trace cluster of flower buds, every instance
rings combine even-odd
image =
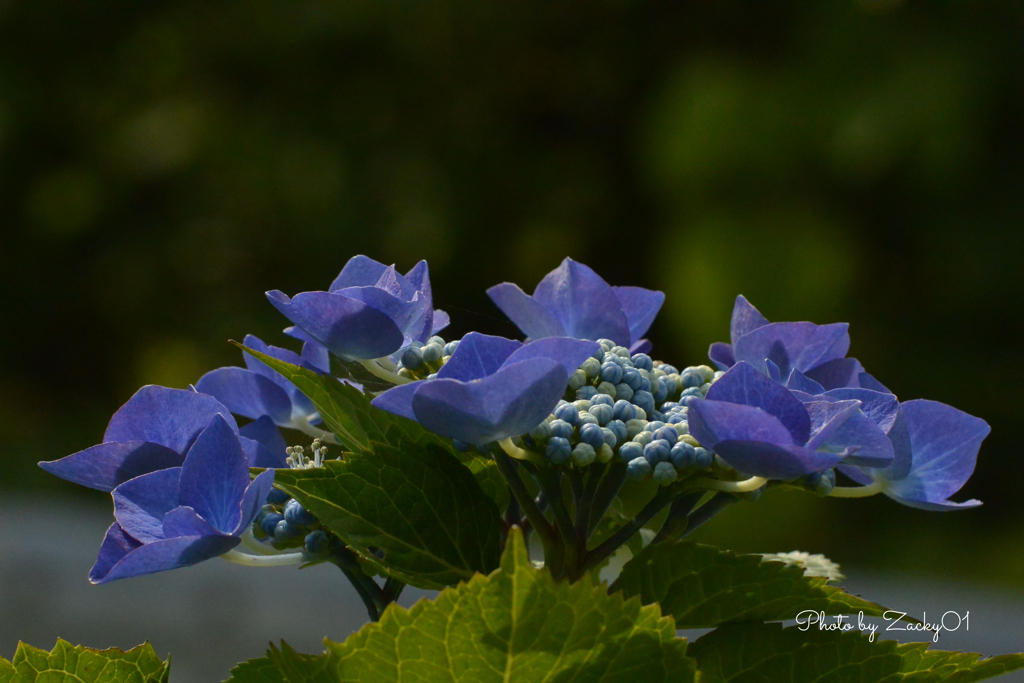
[[[446,363],[458,346],[459,341],[446,342],[442,337],[434,335],[425,344],[417,341],[412,342],[401,354],[397,367],[396,374],[410,380],[433,379],[440,368]]]
[[[675,367],[652,359],[644,353],[630,354],[626,348],[601,338],[599,351],[585,361],[569,378],[566,399],[561,400],[549,416],[523,438],[524,446],[541,449],[553,465],[570,464],[583,468],[596,461],[606,463],[617,457],[628,466],[628,475],[639,480],[652,477],[661,484],[669,484],[683,474],[710,469],[715,457],[689,434],[687,419],[688,403],[704,397],[713,382],[722,374],[707,366],[688,367],[680,373]]]

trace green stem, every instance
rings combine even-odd
[[[560,565],[562,560],[562,553],[554,530],[530,493],[516,469],[515,461],[504,452],[493,452],[492,456],[505,480],[522,510],[540,539],[545,552],[545,561],[548,566]]]
[[[543,472],[536,472],[535,475],[553,512],[555,524],[561,538],[563,551],[563,564],[558,572],[552,567],[552,573],[556,579],[574,574],[582,558],[577,547],[574,526],[565,506],[562,494],[560,473],[556,469]]]
[[[676,489],[672,486],[665,486],[660,488],[658,492],[650,502],[638,513],[636,517],[587,554],[583,567],[583,571],[588,571],[601,563],[635,534],[663,508],[670,503],[675,495]]]
[[[607,468],[606,464],[594,463],[588,468],[586,482],[577,507],[576,522],[576,530],[577,542],[581,544],[581,555],[586,553],[586,545],[589,540],[591,533],[590,529],[592,512],[596,493]]]
[[[596,527],[604,517],[612,503],[626,481],[627,475],[627,467],[625,463],[613,461],[610,465],[595,494],[589,521],[588,538],[592,535]]]
[[[703,496],[702,491],[681,496],[672,502],[667,520],[651,543],[670,542],[678,538],[689,525],[689,515],[695,506]]]
[[[686,537],[694,531],[730,505],[737,501],[736,497],[727,493],[717,493],[714,497],[691,513],[688,517],[688,522],[687,526],[683,532],[681,537]]]
[[[330,561],[340,568],[356,590],[363,602],[371,621],[378,621],[381,613],[389,601],[380,586],[370,577],[364,573],[354,553],[344,546],[340,545],[333,550],[333,555]]]

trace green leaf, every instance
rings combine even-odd
[[[64,681],[78,683],[167,683],[170,669],[170,658],[165,662],[160,659],[148,642],[127,651],[117,649],[97,650],[73,645],[59,638],[51,653],[20,642],[11,661],[0,658],[0,683],[60,683]]]
[[[350,450],[368,450],[372,441],[396,445],[398,439],[414,442],[430,441],[445,449],[470,469],[481,488],[497,505],[501,512],[507,507],[509,500],[508,488],[495,463],[477,452],[459,453],[452,449],[450,443],[429,432],[414,421],[378,409],[370,405],[374,395],[363,393],[351,385],[339,382],[336,378],[288,363],[233,342],[242,349],[266,364],[290,381],[313,402],[328,429]],[[359,372],[351,372],[358,364],[342,363],[341,367],[349,369],[354,381],[363,381]]]
[[[243,662],[231,669],[231,678],[223,683],[287,683],[287,680],[279,670],[276,664],[268,657],[263,657]]]
[[[512,529],[499,570],[488,576],[478,575],[465,584],[442,591],[434,601],[421,600],[408,610],[393,604],[386,609],[379,623],[368,624],[341,644],[327,641],[327,655],[315,658],[290,655],[283,648],[276,662],[282,667],[289,665],[288,683],[393,683],[494,683],[523,682],[635,683],[640,676],[645,683],[694,681],[694,663],[685,655],[686,641],[676,637],[673,619],[662,617],[656,606],[642,607],[637,600],[624,600],[618,595],[608,595],[604,585],[587,577],[577,583],[555,582],[547,570],[532,567],[519,529]]]
[[[297,499],[353,550],[387,574],[413,585],[426,588],[441,588],[469,578],[476,572],[489,572],[498,566],[502,523],[496,506],[481,490],[468,470],[445,449],[432,442],[411,443],[399,441],[398,446],[373,443],[373,450],[346,454],[343,460],[328,461],[323,468],[299,470],[276,470],[275,485]],[[381,549],[385,556],[380,560],[369,548]]]
[[[805,576],[801,568],[788,566],[780,562],[762,562],[760,555],[738,555],[709,546],[684,541],[649,545],[625,565],[618,580],[618,585],[626,597],[638,595],[644,604],[659,603],[663,612],[674,615],[679,628],[706,628],[725,623],[745,621],[778,621],[792,619],[802,610],[823,611],[831,615],[863,612],[867,616],[881,616],[887,608],[844,592],[841,588],[827,585],[827,578]]]
[[[704,683],[716,683],[752,681],[794,682],[833,681],[884,683],[907,681],[934,683],[967,683],[995,676],[1024,667],[1024,654],[1004,655],[980,660],[977,653],[927,651],[928,643],[909,643],[901,645],[891,640],[869,640],[869,636],[856,632],[820,631],[815,627],[803,632],[797,626],[783,629],[780,624],[749,623],[724,626],[698,639],[689,649],[689,654],[696,659]]]

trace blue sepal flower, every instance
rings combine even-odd
[[[108,530],[88,580],[95,584],[188,566],[225,553],[240,542],[240,534],[251,525],[272,487],[274,471],[269,469],[250,481],[248,460],[235,429],[221,416],[215,416],[191,446],[181,466],[151,472],[127,481],[113,490],[116,521]]]
[[[503,283],[490,288],[487,293],[497,306],[532,340],[548,337],[571,337],[590,340],[609,339],[635,353],[649,351],[650,343],[642,337],[657,315],[665,299],[663,292],[636,287],[612,287],[587,266],[566,257],[559,267],[545,276],[530,297],[516,284]]]
[[[768,361],[774,364],[783,381],[795,368],[827,390],[842,387],[861,387],[888,393],[887,389],[865,371],[856,359],[845,357],[850,345],[847,323],[820,325],[808,322],[793,322],[771,323],[740,294],[735,300],[730,329],[731,344],[713,343],[709,350],[709,357],[720,370],[727,370],[739,361],[748,362],[764,374],[776,375]]]
[[[230,409],[232,413],[256,420],[266,415],[278,426],[307,431],[312,419],[316,419],[317,411],[312,402],[290,381],[250,354],[243,353],[247,368],[227,367],[216,369],[204,375],[196,384],[197,391],[213,396]],[[329,366],[323,367],[322,348],[315,343],[306,342],[301,356],[289,350],[268,345],[254,335],[247,335],[244,340],[245,346],[291,364],[309,368],[321,373],[326,373]]]
[[[975,469],[978,450],[991,429],[985,421],[943,403],[919,399],[901,403],[899,415],[889,433],[895,452],[894,460],[887,468],[872,468],[841,465],[838,469],[855,481],[865,485],[878,484],[886,495],[902,504],[921,509],[942,511],[975,507],[982,503],[974,499],[961,503],[952,502],[948,498],[961,489]]]
[[[215,415],[220,415],[233,432],[238,433],[238,429],[229,409],[211,396],[193,391],[150,385],[141,388],[112,416],[101,444],[54,461],[38,463],[40,467],[50,473],[67,480],[88,487],[109,492],[122,483],[144,474],[181,465],[193,443]],[[251,444],[251,450],[255,453],[257,448]]]
[[[690,432],[702,445],[718,454],[731,466],[742,472],[771,479],[787,480],[832,467],[858,451],[862,443],[869,443],[882,453],[872,452],[873,461],[888,462],[892,460],[892,451],[885,457],[885,445],[876,443],[878,429],[873,421],[855,419],[862,403],[858,400],[827,400],[803,402],[792,392],[758,371],[748,363],[742,361],[737,363],[709,389],[705,399],[696,399],[689,403],[688,421]],[[849,431],[838,444],[833,441],[845,429]]]
[[[351,258],[327,291],[303,292],[292,298],[277,290],[267,292],[267,297],[278,310],[315,340],[343,359],[350,360],[365,360],[387,356],[414,341],[424,342],[448,324],[448,314],[432,309],[432,295],[426,261],[420,262],[403,277],[393,266],[386,266],[363,255]]]
[[[372,404],[381,409],[415,420],[434,433],[478,446],[508,437],[527,433],[548,416],[566,390],[568,377],[584,360],[600,347],[597,343],[562,337],[552,337],[524,344],[517,341],[473,332],[464,337],[448,362],[438,371],[436,379],[413,382],[390,389],[373,400]]]

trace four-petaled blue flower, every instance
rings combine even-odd
[[[229,409],[211,396],[193,391],[150,385],[140,389],[112,416],[101,444],[54,461],[39,463],[40,467],[54,475],[84,486],[108,492],[126,481],[154,471],[180,466],[193,443],[215,415],[221,415],[234,433],[239,431]],[[284,441],[267,417],[247,425],[241,431],[241,444],[255,467],[285,467]]]
[[[649,342],[642,338],[659,312],[665,297],[663,293],[638,287],[612,287],[587,266],[566,257],[559,267],[546,275],[536,287],[531,297],[513,283],[503,283],[490,288],[487,293],[497,306],[532,340],[550,337],[571,337],[590,340],[609,339],[635,353],[646,353],[651,347]]]
[[[858,399],[841,400],[831,398],[803,402],[794,393],[755,369],[750,363],[740,361],[711,386],[704,399],[690,402],[688,416],[690,433],[705,447],[714,451],[731,466],[743,473],[779,480],[791,480],[803,475],[828,469],[844,461],[884,467],[893,460],[893,449],[887,436],[876,423],[861,412],[862,402]]]
[[[197,391],[213,396],[234,413],[255,420],[267,416],[277,426],[309,432],[311,423],[318,415],[312,401],[291,382],[265,364],[248,353],[243,353],[247,368],[227,367],[216,369],[204,375],[196,384]],[[245,346],[291,364],[303,366],[325,374],[329,371],[329,359],[324,348],[315,341],[305,343],[302,356],[289,350],[268,345],[254,335],[246,335],[244,342]]]
[[[962,503],[950,502],[949,497],[961,489],[974,471],[979,448],[991,429],[985,421],[950,406],[934,401],[919,399],[901,403],[899,417],[890,431],[895,457],[888,467],[876,468],[841,465],[838,469],[859,484],[879,486],[882,493],[902,504],[926,510],[944,511],[980,506],[981,502],[973,499]]]
[[[192,444],[181,466],[151,472],[126,481],[113,490],[115,521],[107,531],[96,562],[88,578],[95,584],[187,566],[224,554],[240,542],[240,535],[251,525],[273,486],[274,470],[267,470],[250,481],[249,461],[231,424],[218,414]]]
[[[310,336],[340,357],[347,360],[368,360],[387,356],[414,341],[424,342],[448,324],[448,315],[439,309],[434,311],[427,262],[421,261],[403,277],[393,266],[387,266],[361,255],[351,258],[327,291],[303,292],[292,298],[277,290],[267,292],[267,297],[278,310]]]
[[[473,332],[464,337],[451,357],[433,379],[410,383],[390,389],[373,400],[372,404],[381,409],[415,420],[434,433],[475,445],[481,445],[528,432],[548,416],[566,390],[569,375],[587,358],[600,348],[598,343],[564,337],[552,337],[524,344],[517,341]]]
[[[723,371],[742,361],[748,362],[761,372],[785,383],[795,368],[827,389],[846,387],[862,387],[882,392],[889,391],[865,371],[857,359],[845,357],[850,345],[847,322],[822,325],[807,322],[793,322],[771,323],[740,294],[736,299],[732,315],[730,331],[731,343],[713,343],[709,350],[709,358]]]

